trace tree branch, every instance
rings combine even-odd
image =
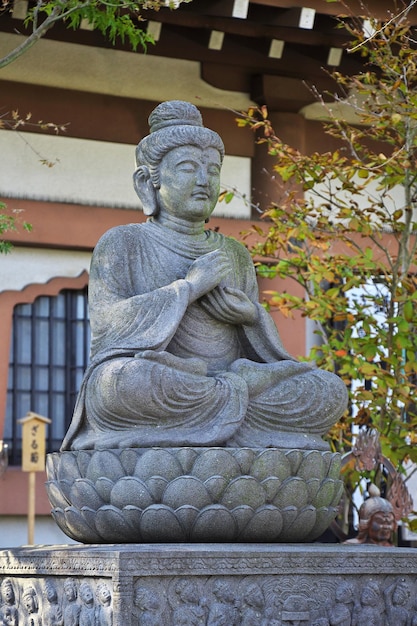
[[[38,42],[41,37],[53,26],[56,21],[62,19],[62,11],[61,7],[55,6],[50,15],[33,31],[31,35],[24,40],[20,45],[15,48],[0,60],[0,69],[11,63]]]

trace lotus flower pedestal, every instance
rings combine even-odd
[[[48,477],[47,488],[53,515],[59,527],[71,538],[84,543],[215,542],[311,542],[323,533],[335,517],[343,486],[339,478],[340,455],[325,451],[236,448],[183,448],[160,448],[63,452],[49,455],[47,466]]]

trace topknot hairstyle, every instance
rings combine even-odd
[[[166,127],[188,125],[203,127],[202,117],[198,109],[191,103],[183,101],[174,100],[172,101],[163,102],[156,107],[149,116],[148,121],[151,133]]]

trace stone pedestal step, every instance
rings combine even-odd
[[[225,623],[231,626],[247,625],[278,626],[295,623],[316,626],[331,626],[335,624],[367,624],[376,623],[386,626],[417,623],[417,553],[414,549],[328,544],[119,544],[109,545],[33,546],[0,551],[0,570],[3,617],[17,615],[16,623],[51,624],[94,624],[98,626],[119,626],[196,624],[206,626]]]

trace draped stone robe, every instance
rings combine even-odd
[[[201,445],[233,445],[293,447],[322,449],[326,447],[321,437],[343,412],[346,405],[346,388],[338,377],[298,362],[284,349],[272,318],[259,303],[255,272],[251,258],[244,246],[232,239],[209,230],[197,235],[179,234],[151,219],[144,224],[132,224],[111,229],[101,238],[93,254],[89,287],[89,301],[92,337],[90,365],[85,375],[72,421],[61,449]],[[222,322],[205,298],[189,304],[190,286],[184,277],[195,259],[218,248],[224,249],[230,262],[230,271],[222,286],[237,288],[244,292],[256,307],[258,320],[249,326]],[[257,379],[269,381],[260,394],[253,396],[240,370],[241,365],[253,369]]]

